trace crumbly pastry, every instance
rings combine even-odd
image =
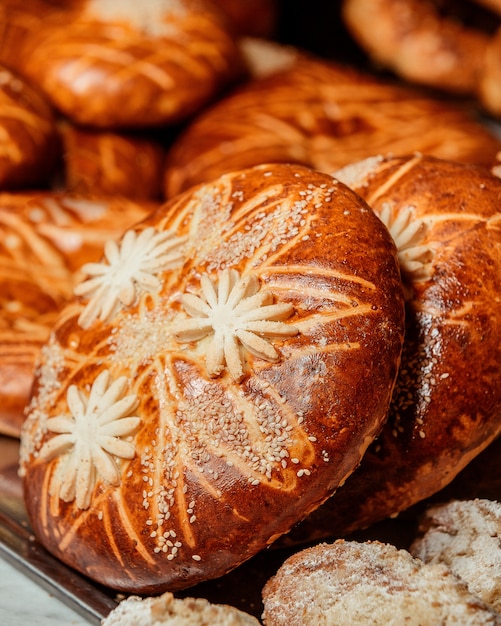
[[[496,625],[501,624],[501,616],[490,609],[478,598],[442,564],[427,565],[404,550],[398,550],[394,546],[378,542],[361,543],[339,540],[332,544],[320,544],[297,553],[287,559],[275,575],[266,584],[263,590],[264,612],[262,618],[265,626],[303,626],[307,624],[322,626],[400,626],[404,624],[411,626]]]
[[[49,335],[51,326],[64,303],[72,297],[72,290],[81,277],[79,270],[82,263],[100,259],[105,240],[120,235],[124,229],[144,218],[153,205],[143,206],[127,200],[107,200],[73,194],[43,192],[22,192],[14,194],[0,193],[0,433],[19,437],[25,404],[28,402],[36,359]]]
[[[25,45],[23,72],[41,88],[56,107],[74,122],[98,127],[117,128],[149,127],[175,123],[185,119],[203,106],[242,71],[241,61],[236,41],[225,20],[206,0],[143,0],[139,3],[132,0],[117,2],[113,0],[82,0],[50,16]]]
[[[335,173],[340,179],[362,195],[391,231],[397,245],[407,297],[406,310],[406,339],[388,421],[377,440],[368,450],[359,468],[339,491],[308,522],[313,529],[338,536],[396,514],[437,492],[446,485],[501,433],[501,247],[500,180],[482,168],[415,155],[401,158],[374,157]]]
[[[359,197],[332,177],[298,166],[276,164],[235,172],[173,199],[117,241],[108,241],[102,262],[81,268],[88,277],[74,289],[77,296],[62,312],[43,351],[22,435],[21,462],[26,502],[35,535],[58,558],[109,587],[138,594],[174,591],[226,573],[265,547],[325,500],[356,466],[386,418],[403,342],[403,294],[394,245],[386,228]]]
[[[470,591],[480,598],[494,610],[501,614],[501,503],[496,501],[482,499],[456,500],[431,506],[423,514],[417,536],[410,548],[411,553],[427,563],[445,563],[453,573],[466,583]]]
[[[0,66],[0,189],[10,189],[42,184],[46,185],[60,154],[57,130],[52,110],[45,98],[34,89],[19,76],[3,66]]]
[[[194,184],[207,181],[229,171],[266,162],[296,162],[330,174],[335,169],[375,154],[408,154],[415,151],[457,161],[494,165],[501,145],[499,140],[466,109],[452,103],[425,95],[420,91],[382,81],[360,71],[299,53],[289,67],[260,79],[251,81],[197,116],[168,151],[165,178],[165,195],[170,197]]]
[[[63,178],[65,189],[82,194],[121,196],[138,200],[159,200],[162,196],[162,186],[164,163],[164,149],[161,143],[143,134],[93,130],[66,123],[59,126],[64,147]]]
[[[233,607],[227,605],[213,604],[202,598],[191,598],[177,599],[170,592],[166,592],[160,596],[143,598],[136,596],[130,596],[124,600],[101,622],[102,626],[242,626],[259,626],[259,621],[252,616]]]

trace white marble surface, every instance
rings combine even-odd
[[[89,626],[89,622],[71,609],[5,560],[0,557],[0,625],[8,626]]]

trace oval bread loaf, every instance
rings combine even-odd
[[[165,0],[142,2],[116,2],[112,0],[84,0],[52,14],[26,42],[22,71],[41,89],[60,112],[76,123],[103,128],[142,128],[176,123],[187,118],[209,102],[225,86],[244,70],[236,41],[224,18],[212,5],[204,0]]]
[[[441,100],[421,91],[382,80],[362,71],[300,53],[294,56],[293,51],[286,48],[281,56],[286,68],[248,82],[199,114],[180,135],[168,151],[165,176],[165,196],[171,197],[192,185],[207,181],[229,171],[268,162],[289,162],[300,163],[326,173],[375,154],[405,155],[416,151],[442,158],[491,166],[496,163],[501,146],[499,139],[474,117],[471,110],[447,100]],[[278,55],[268,47],[265,51],[269,64]],[[263,74],[263,60],[259,61],[257,73]]]
[[[226,573],[268,545],[325,500],[354,469],[385,420],[403,343],[403,294],[394,245],[385,226],[356,194],[330,177],[299,166],[265,165],[227,175],[173,199],[118,241],[106,243],[103,262],[82,267],[89,277],[76,288],[78,298],[64,309],[43,352],[22,436],[21,461],[27,507],[35,534],[53,554],[102,584],[135,593],[171,592]]]
[[[363,196],[388,227],[397,244],[406,293],[406,335],[401,363],[388,420],[376,442],[369,448],[360,467],[328,503],[310,519],[312,527],[327,533],[343,534],[396,514],[445,487],[460,471],[501,433],[501,214],[499,208],[501,180],[482,168],[415,155],[401,158],[373,158],[339,171],[334,174]]]

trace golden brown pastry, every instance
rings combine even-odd
[[[139,3],[108,0],[82,0],[50,16],[28,41],[23,61],[23,71],[42,89],[59,111],[75,122],[103,128],[141,128],[175,123],[188,117],[212,99],[227,83],[238,75],[242,68],[237,44],[224,18],[204,0],[143,0]]]
[[[159,200],[162,196],[162,188],[164,165],[164,149],[161,143],[145,135],[83,128],[70,124],[61,124],[60,128],[64,147],[64,169],[63,173],[65,189],[84,194],[109,195],[117,195],[136,200]]]
[[[50,329],[64,303],[71,298],[73,288],[80,278],[79,268],[82,263],[99,259],[105,242],[109,237],[118,236],[127,228],[144,217],[150,209],[127,200],[103,199],[72,194],[44,192],[24,192],[15,194],[0,193],[0,433],[18,437],[24,417],[23,411],[29,397],[35,363],[40,350],[49,337]]]
[[[264,626],[333,626],[402,626],[466,626],[493,626],[501,624],[501,615],[491,610],[478,598],[443,564],[427,565],[404,550],[398,550],[392,545],[374,541],[361,543],[340,540],[331,544],[320,544],[299,552],[288,558],[275,575],[268,581],[263,590],[264,613],[262,617]]]
[[[501,27],[491,39],[488,47],[486,51],[484,63],[477,87],[478,96],[480,101],[487,111],[497,118],[501,117],[501,90],[500,86],[501,72]]]
[[[43,20],[47,18],[57,0],[22,0],[3,0],[0,4],[0,63],[18,73],[22,66],[25,41],[38,30]]]
[[[493,165],[500,148],[500,141],[467,110],[451,103],[432,98],[419,91],[385,82],[353,69],[300,54],[289,68],[250,82],[198,116],[168,151],[165,180],[165,194],[170,197],[194,184],[209,180],[231,170],[267,162],[297,162],[328,173],[337,168],[374,154],[406,154],[417,151],[452,160]]]
[[[50,175],[53,171],[60,154],[59,139],[52,110],[47,101],[22,78],[5,67],[0,65],[0,190],[47,184]]]
[[[63,310],[42,353],[22,438],[21,463],[27,507],[36,536],[53,554],[93,579],[115,589],[141,594],[180,589],[224,574],[267,546],[328,497],[356,466],[386,417],[403,341],[403,295],[394,246],[387,229],[358,196],[329,176],[299,166],[274,164],[232,173],[173,199],[118,241],[108,241],[102,262],[81,268],[89,276],[74,289],[78,297]]]
[[[501,433],[501,215],[499,207],[501,181],[483,168],[417,156],[393,158],[375,157],[334,173],[344,182],[361,194],[388,227],[397,244],[407,296],[406,311],[406,336],[400,369],[391,405],[389,419],[378,438],[366,453],[360,467],[322,509],[313,514],[308,523],[314,529],[338,536],[394,515],[440,490]]]
[[[474,94],[483,65],[485,52],[490,40],[490,34],[469,24],[463,24],[455,13],[455,3],[441,0],[343,0],[342,10],[344,22],[354,38],[375,62],[410,81],[450,91],[459,94]],[[458,8],[463,3],[457,2]]]

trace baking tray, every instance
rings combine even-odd
[[[111,590],[100,586],[69,568],[49,554],[34,538],[27,516],[22,494],[22,485],[17,473],[19,453],[19,443],[16,439],[0,436],[0,555],[18,569],[89,622],[98,626],[103,618],[114,608],[122,597]],[[501,500],[501,437],[464,469],[448,487],[429,499],[416,505],[395,519],[386,520],[350,537],[357,540],[371,539],[389,542],[404,548],[412,539],[417,521],[424,508],[433,501],[445,501],[452,498],[470,498],[479,497]],[[175,596],[203,597],[214,603],[229,604],[260,618],[262,612],[261,591],[264,584],[290,554],[301,547],[269,548],[223,577],[197,585]]]

